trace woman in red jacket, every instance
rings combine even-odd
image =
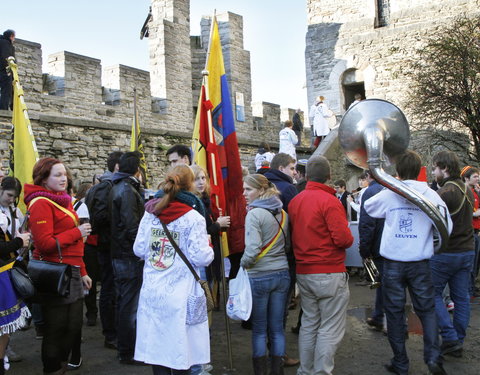
[[[66,370],[68,356],[74,339],[81,329],[83,316],[82,312],[84,291],[91,288],[91,280],[87,274],[83,260],[83,238],[89,235],[91,231],[90,223],[78,225],[78,217],[72,206],[71,197],[66,193],[67,183],[67,172],[61,161],[53,158],[43,158],[36,163],[33,169],[33,185],[25,183],[24,194],[24,199],[30,213],[30,226],[35,248],[33,254],[33,258],[54,262],[59,262],[57,240],[61,249],[63,262],[72,265],[72,275],[70,287],[70,293],[68,297],[44,297],[41,303],[45,329],[42,345],[42,359],[45,374],[63,374]]]

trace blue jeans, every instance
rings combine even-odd
[[[479,265],[480,245],[480,241],[479,237],[477,233],[475,233],[474,236],[475,251],[474,260],[472,265],[472,269],[470,283],[470,287],[469,292],[470,296],[473,296],[475,289],[475,281],[478,275],[479,271]]]
[[[285,338],[283,324],[285,305],[290,283],[290,278],[288,269],[256,277],[249,277],[252,292],[253,302],[251,318],[252,322],[252,353],[254,358],[267,355],[267,328],[270,344],[270,354],[273,356],[284,356],[285,352]]]
[[[438,325],[443,341],[458,341],[463,342],[469,322],[470,316],[470,298],[469,294],[470,278],[471,271],[474,258],[474,251],[468,251],[459,253],[449,253],[437,254],[432,257],[430,262],[431,266],[433,282],[435,287],[435,303]],[[442,292],[448,283],[450,290],[450,296],[455,306],[453,314],[453,323],[443,301]]]
[[[435,291],[432,281],[429,260],[413,262],[400,262],[384,259],[382,281],[384,307],[387,319],[388,337],[394,356],[391,363],[399,374],[407,374],[409,363],[405,343],[406,320],[405,316],[406,288],[408,288],[414,309],[422,324],[424,344],[424,363],[438,362],[440,353],[435,308]]]
[[[114,274],[117,297],[117,329],[118,351],[120,359],[129,359],[133,358],[135,346],[136,334],[136,319],[138,304],[139,294],[142,283],[143,269],[144,262],[132,257],[133,258],[122,258],[112,259],[112,265]]]

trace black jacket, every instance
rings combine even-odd
[[[113,186],[112,178],[113,174],[109,171],[100,177],[100,182],[89,189],[85,199],[85,203],[88,208],[90,216],[90,222],[92,226],[92,234],[98,235],[98,245],[100,248],[109,250],[110,246],[110,226],[109,203],[109,197],[111,189]]]
[[[297,195],[297,190],[293,184],[292,178],[279,170],[271,169],[266,173],[264,174],[267,179],[274,184],[281,193],[280,198],[283,204],[283,208],[288,214],[288,205],[291,200]]]
[[[303,131],[303,124],[301,120],[300,115],[297,113],[296,112],[293,116],[292,120],[293,124],[293,130],[296,131]]]
[[[135,177],[127,175],[123,173],[115,173],[112,178],[113,184],[110,194],[109,201],[110,223],[111,234],[110,243],[110,247],[112,258],[122,258],[135,257],[133,250],[133,246],[137,233],[140,221],[144,213],[144,201],[142,197],[139,193],[140,183]]]
[[[376,258],[380,258],[380,247],[385,219],[376,219],[369,216],[364,207],[364,203],[371,197],[383,190],[383,186],[373,180],[365,191],[362,196],[359,224],[358,228],[359,234],[359,250],[362,258],[366,258],[371,257]]]
[[[2,35],[0,35],[0,70],[1,72],[5,72],[5,70],[8,65],[8,63],[6,59],[11,56],[15,57],[15,49],[11,40],[6,38]]]

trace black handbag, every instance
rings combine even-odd
[[[41,294],[53,296],[67,297],[70,293],[70,282],[72,274],[71,265],[64,264],[60,246],[58,240],[56,240],[59,258],[59,262],[53,262],[45,261],[40,258],[40,260],[32,259],[28,265],[28,273],[33,283],[38,294]]]
[[[23,299],[29,299],[35,295],[35,288],[33,283],[31,279],[27,273],[22,267],[17,264],[14,264],[10,271],[11,280],[14,288],[18,295]]]

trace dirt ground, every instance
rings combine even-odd
[[[334,374],[339,375],[368,375],[387,374],[383,367],[391,357],[391,350],[386,336],[382,333],[369,329],[364,322],[369,315],[373,304],[374,292],[366,286],[355,286],[358,280],[354,277],[350,281],[350,290],[351,294],[347,318],[347,327],[346,334],[336,355]],[[230,325],[231,329],[234,372],[230,371],[226,343],[224,312],[214,312],[211,339],[211,350],[213,370],[212,375],[234,374],[243,375],[252,374],[251,357],[250,331],[242,329],[239,322],[231,321]],[[150,367],[120,365],[116,359],[116,352],[103,347],[103,339],[100,326],[91,327],[83,326],[83,353],[84,363],[80,369],[70,373],[74,375],[87,374],[102,375],[123,374],[152,374]],[[471,304],[472,311],[470,325],[464,347],[463,358],[446,357],[444,366],[448,374],[475,375],[479,374],[480,360],[480,297]],[[14,349],[24,357],[23,362],[13,363],[7,375],[31,375],[42,374],[40,355],[41,341],[35,339],[34,328],[15,334],[12,340]],[[409,329],[410,333],[407,348],[410,360],[410,375],[427,374],[427,369],[423,362],[423,345],[420,326],[417,317],[409,311]],[[290,312],[286,334],[288,355],[298,358],[297,343],[298,336],[289,330],[295,324],[298,313],[297,309]],[[285,368],[285,375],[296,375],[296,368]]]

